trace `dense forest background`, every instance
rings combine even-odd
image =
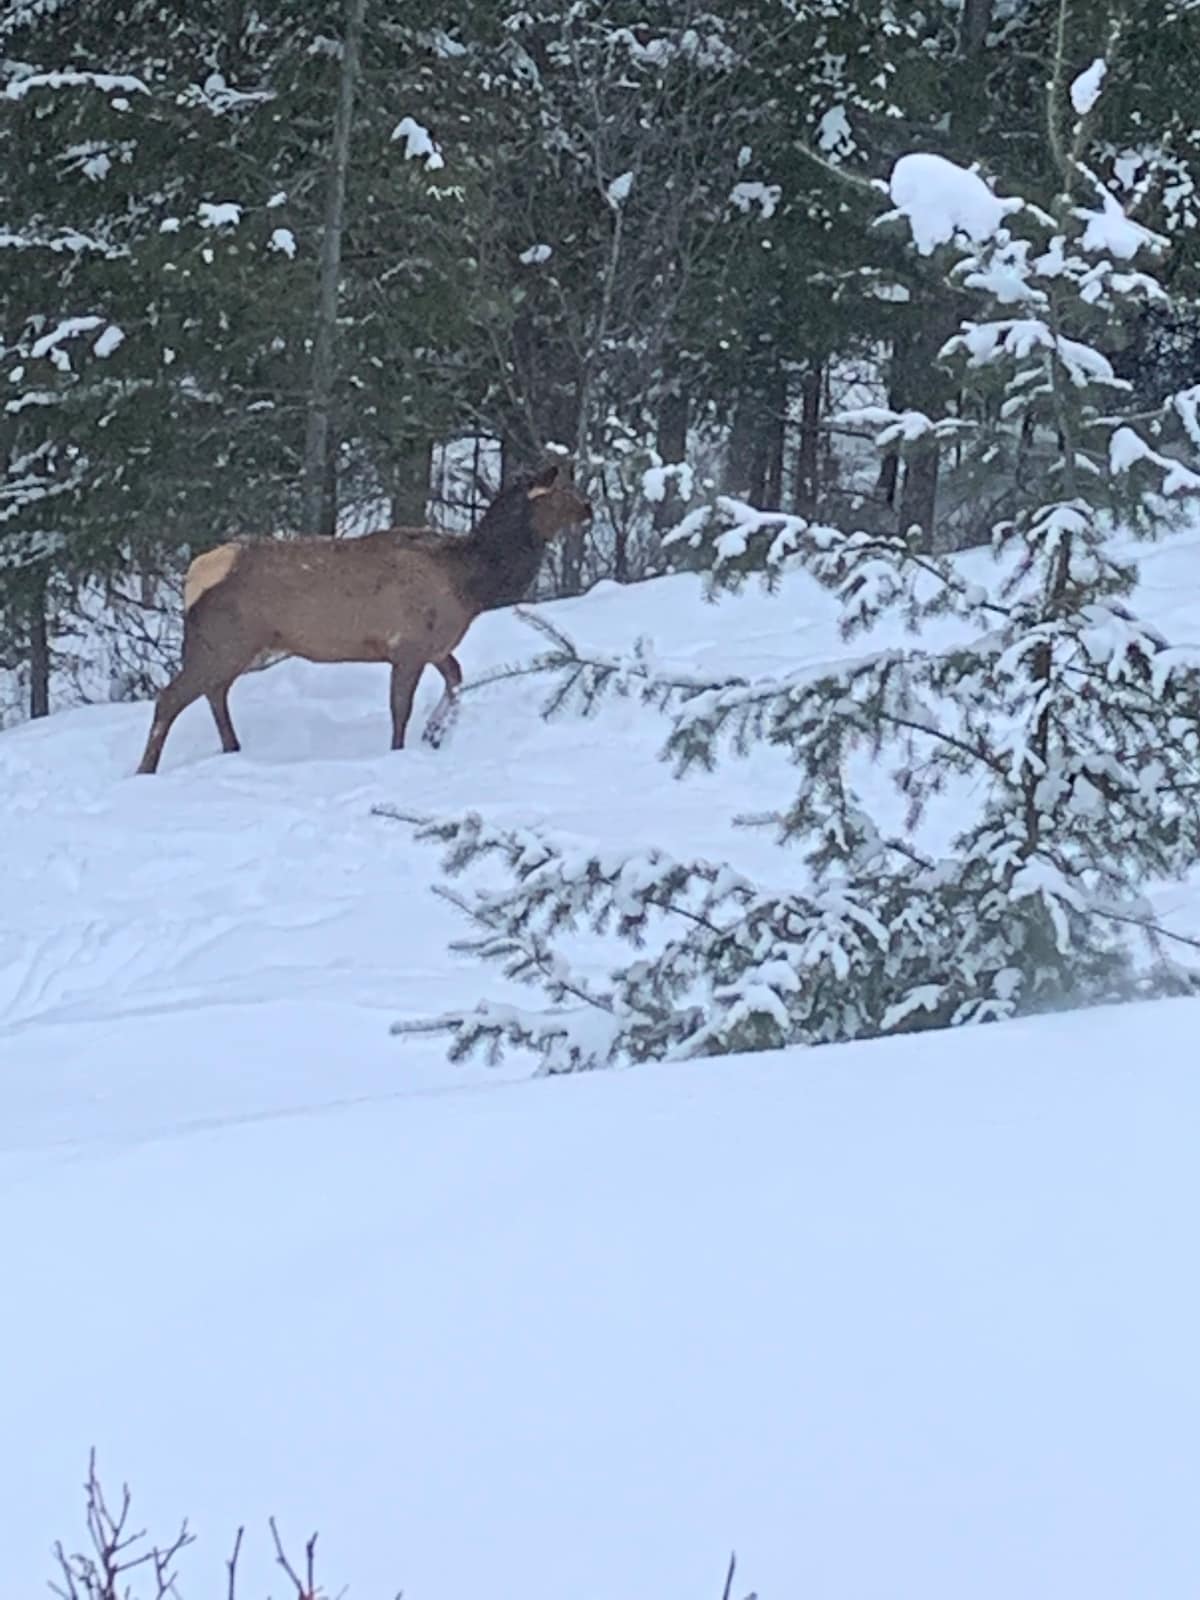
[[[679,0],[340,0],[192,0],[9,0],[0,33],[0,719],[43,714],[59,701],[145,693],[161,682],[174,656],[179,577],[191,554],[236,534],[349,533],[393,521],[468,527],[503,480],[555,446],[571,453],[598,509],[594,528],[568,542],[542,577],[547,592],[575,593],[603,576],[628,582],[664,569],[660,538],[693,499],[716,492],[873,531],[910,530],[935,552],[978,542],[1019,498],[1023,456],[966,457],[945,432],[878,460],[860,416],[869,405],[944,414],[974,405],[936,356],[965,313],[952,280],[886,225],[880,183],[907,151],[939,152],[1051,207],[1072,118],[1048,90],[1105,57],[1109,79],[1073,160],[1095,171],[1139,221],[1171,241],[1159,274],[1173,298],[1113,327],[1108,356],[1147,406],[1200,377],[1196,172],[1200,161],[1200,9],[1195,0]]]

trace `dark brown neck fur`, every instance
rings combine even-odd
[[[545,541],[534,531],[527,483],[513,484],[495,499],[472,534],[458,543],[462,562],[462,588],[466,599],[483,611],[517,603],[524,598],[537,576],[545,551]]]

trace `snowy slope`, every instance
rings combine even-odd
[[[186,1510],[204,1538],[185,1593],[214,1592],[231,1530],[276,1512],[296,1537],[322,1526],[327,1584],[355,1595],[534,1600],[717,1595],[731,1544],[763,1600],[779,1597],[1185,1596],[1200,1588],[1189,1518],[1200,1459],[1195,1252],[1198,1005],[1180,1002],[821,1052],[547,1082],[446,1065],[438,1041],[400,1044],[386,1027],[504,987],[445,948],[455,920],[427,891],[437,859],[369,811],[374,801],[542,820],[587,839],[650,840],[786,871],[767,839],[730,832],[729,815],[774,802],[794,775],[772,754],[676,785],[656,758],[663,726],[619,701],[596,722],[543,725],[528,680],[471,695],[449,748],[388,754],[385,673],[288,663],[239,683],[232,701],[246,753],[221,758],[206,707],[180,719],[158,779],[134,779],[148,708],[94,707],[0,735],[0,1095],[0,1255],[5,1281],[0,1477],[8,1594],[42,1593],[50,1541],[78,1526],[77,1485],[90,1443],[162,1531]],[[614,651],[647,632],[670,662],[763,672],[841,653],[830,602],[806,582],[705,607],[689,579],[670,579],[549,609],[581,641]],[[1147,560],[1144,605],[1177,640],[1200,635],[1200,543],[1179,540]],[[510,615],[483,619],[462,651],[468,674],[539,647]],[[246,1594],[278,1592],[259,1536],[246,1556]],[[1180,927],[1200,928],[1200,898],[1176,887],[1164,899]]]

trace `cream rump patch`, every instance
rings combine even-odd
[[[184,595],[185,610],[190,610],[202,595],[225,579],[234,567],[240,555],[239,545],[227,543],[204,553],[194,559],[188,569],[185,580]]]

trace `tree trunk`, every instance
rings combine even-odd
[[[504,431],[500,438],[500,468],[499,489],[508,488],[515,479],[520,469],[520,450],[514,432]]]
[[[310,535],[333,535],[336,521],[336,472],[333,416],[336,369],[336,334],[347,177],[353,120],[353,110],[366,0],[346,0],[340,77],[319,266],[318,298],[303,473],[302,506],[303,531]]]
[[[47,612],[47,577],[43,572],[38,575],[29,603],[30,718],[48,717],[50,706],[50,654]]]
[[[590,452],[588,446],[587,384],[581,380],[577,386],[558,386],[552,390],[544,438],[547,443],[575,444],[571,467],[580,479],[582,488],[587,488],[585,480],[589,472]],[[574,596],[583,592],[586,560],[591,536],[590,527],[569,528],[560,543],[561,557],[561,593]]]
[[[729,437],[724,484],[727,492],[761,509],[778,507],[782,490],[782,468],[786,418],[786,375],[781,367],[759,374],[758,385],[744,388],[738,398]]]
[[[728,443],[724,487],[726,492],[753,505],[761,505],[766,457],[763,442],[763,408],[760,395],[746,391],[739,396],[731,425]]]
[[[661,461],[668,465],[678,465],[685,462],[689,413],[688,398],[675,380],[660,398],[656,429],[656,449]],[[654,505],[653,524],[656,533],[663,534],[678,522],[683,508],[673,479],[662,499]]]
[[[629,524],[627,519],[622,519],[614,529],[613,579],[619,583],[626,583],[629,579]]]
[[[788,381],[784,367],[780,364],[771,375],[764,410],[762,433],[761,505],[763,509],[778,509],[782,506],[784,465],[788,401]]]
[[[428,519],[428,505],[432,472],[433,440],[410,441],[397,455],[394,466],[390,510],[392,525],[400,527],[424,526]]]
[[[946,414],[954,398],[949,379],[937,363],[938,352],[958,326],[954,300],[930,283],[915,293],[909,308],[910,325],[894,344],[891,405],[896,409],[915,409],[935,418]],[[950,125],[960,147],[969,147],[985,96],[981,91],[986,62],[982,56],[994,9],[994,0],[963,0],[957,45],[958,64],[954,67],[956,88],[951,98]],[[924,549],[938,549],[937,508],[940,461],[938,445],[926,442],[909,451],[904,463],[898,519],[901,534],[916,526],[922,530],[921,544]],[[896,467],[890,481],[881,474],[881,486],[895,499]]]
[[[560,593],[564,596],[574,596],[582,593],[586,534],[582,528],[570,528],[561,541]]]
[[[899,474],[899,457],[892,452],[882,458],[876,484],[876,494],[889,509],[895,511]]]
[[[994,0],[963,0],[958,40],[958,51],[962,57],[971,57],[982,49],[992,22]]]
[[[798,514],[811,518],[816,512],[820,490],[819,449],[820,434],[819,429],[823,380],[823,366],[817,362],[806,370],[801,381],[801,422],[795,462],[795,481],[793,495],[793,507]]]
[[[906,460],[901,496],[899,518],[901,534],[906,535],[915,528],[920,529],[919,549],[934,550],[936,543],[936,517],[939,468],[939,453],[936,445],[918,445]]]
[[[945,413],[952,394],[949,376],[937,364],[938,352],[957,326],[955,309],[932,284],[915,293],[909,307],[910,324],[894,341],[890,404],[897,410],[915,409],[936,418]],[[906,535],[914,525],[922,529],[921,548],[934,549],[936,542],[936,519],[940,453],[936,443],[928,442],[914,445],[905,457],[899,507],[899,532]]]

